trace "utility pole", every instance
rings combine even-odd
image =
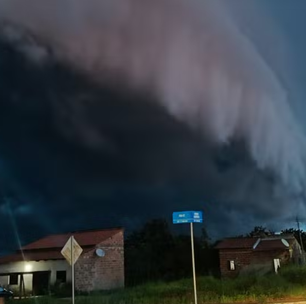
[[[304,260],[304,249],[301,233],[299,220],[297,215],[296,219],[297,225],[299,236],[301,246],[302,254],[302,263],[303,265],[305,261]]]

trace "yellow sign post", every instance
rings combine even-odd
[[[72,283],[72,304],[76,303],[75,302],[75,288],[74,269],[74,265],[80,256],[83,250],[81,247],[74,238],[74,236],[71,236],[61,251],[61,253],[65,258],[71,266],[72,273],[71,277]]]

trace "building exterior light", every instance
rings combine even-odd
[[[30,263],[26,263],[25,266],[24,270],[26,271],[24,272],[28,272],[32,271],[32,265]]]

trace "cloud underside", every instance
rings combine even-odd
[[[291,220],[299,212],[305,212],[300,196],[305,176],[305,138],[291,110],[290,97],[280,71],[281,67],[262,56],[263,48],[257,47],[238,25],[212,1],[202,5],[193,0],[188,5],[178,1],[173,11],[171,1],[141,1],[115,1],[91,2],[85,11],[84,2],[74,2],[71,20],[59,12],[56,0],[43,23],[41,17],[46,15],[45,6],[34,0],[35,10],[16,10],[18,2],[1,0],[0,6],[6,14],[4,18],[31,29],[36,39],[9,26],[1,30],[0,49],[0,187],[3,199],[0,210],[1,225],[12,225],[11,235],[22,230],[22,241],[41,234],[81,228],[121,225],[132,228],[151,217],[167,217],[170,221],[172,210],[203,208],[206,223],[211,233],[217,235],[237,233],[254,225],[281,223]],[[107,15],[99,13],[109,11],[112,18]],[[102,6],[104,10],[90,10]],[[169,8],[173,14],[169,17]]]
[[[173,210],[204,208],[206,225],[217,235],[230,231],[234,232],[244,229],[243,218],[253,218],[252,223],[260,220],[270,221],[283,215],[289,208],[275,192],[275,175],[271,172],[258,170],[248,153],[242,140],[224,145],[217,145],[171,115],[155,101],[156,97],[146,91],[129,89],[120,82],[93,83],[85,76],[67,66],[54,62],[41,66],[34,64],[8,44],[3,41],[0,45],[0,81],[3,88],[0,93],[1,192],[4,199],[0,210],[3,220],[1,224],[12,229],[6,233],[14,235],[16,227],[21,231],[21,238],[25,241],[36,236],[38,231],[42,234],[74,229],[123,225],[130,229],[136,227],[150,217],[164,217],[170,219]],[[226,225],[234,223],[229,230]]]

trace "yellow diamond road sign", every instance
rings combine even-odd
[[[71,237],[70,237],[65,245],[61,251],[61,253],[66,259],[70,265],[75,264],[76,260],[77,261],[81,254],[83,250],[74,238],[73,236]],[[72,248],[72,253],[71,251]]]

